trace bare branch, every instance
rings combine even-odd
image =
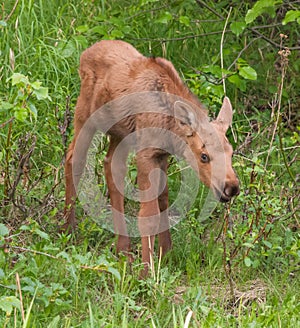
[[[251,40],[239,53],[236,58],[228,68],[229,71],[236,63],[239,58],[240,58],[244,51],[248,49],[252,43],[253,43],[261,38],[262,37],[258,37],[256,38]]]
[[[15,118],[13,117],[11,118],[7,121],[1,124],[0,123],[0,128],[3,128],[4,127],[13,121],[14,121]]]
[[[11,11],[5,19],[5,22],[7,22],[13,14],[17,7],[19,0],[16,0],[14,5]]]
[[[150,41],[157,41],[163,43],[171,41],[180,41],[188,39],[190,39],[212,35],[222,34],[224,32],[222,31],[215,31],[211,32],[199,34],[189,35],[183,37],[173,38],[165,39],[167,38],[136,38],[128,36],[125,38],[133,40]],[[231,32],[230,30],[226,30],[225,33]]]
[[[224,20],[225,18],[215,10],[208,5],[207,4],[205,1],[200,0],[196,0],[197,4],[200,6],[202,6],[206,8],[221,19]]]

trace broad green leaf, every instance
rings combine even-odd
[[[85,49],[86,48],[87,48],[89,44],[87,38],[82,35],[76,35],[78,36],[74,36],[74,38],[75,42],[81,46],[81,47]]]
[[[76,30],[80,33],[84,33],[88,31],[89,29],[88,25],[81,25],[77,27]]]
[[[171,13],[170,12],[166,12],[162,14],[156,21],[157,23],[168,24],[169,22],[170,21],[171,21],[173,17]]]
[[[249,257],[245,257],[244,262],[247,267],[250,267],[252,263],[252,261]]]
[[[11,78],[12,82],[12,84],[13,86],[19,84],[21,84],[28,85],[29,83],[28,77],[22,74],[18,73],[14,73]]]
[[[245,19],[246,24],[250,24],[251,23],[259,16],[264,13],[268,13],[272,17],[274,17],[275,11],[275,5],[283,2],[281,1],[283,0],[258,0],[254,5],[252,9],[248,10]]]
[[[29,103],[28,107],[31,113],[33,114],[36,119],[37,116],[37,110],[34,104],[33,103]]]
[[[264,245],[271,249],[272,247],[272,243],[268,242],[270,241],[263,240]]]
[[[27,225],[22,225],[19,229],[22,231],[29,231],[30,229],[31,228]]]
[[[21,108],[17,108],[14,112],[14,115],[18,121],[23,122],[25,121],[28,115],[28,110],[26,108],[20,107]]]
[[[245,22],[233,22],[230,26],[231,31],[236,35],[238,36],[243,32],[246,27],[246,26]]]
[[[31,85],[34,90],[39,90],[37,89],[41,88],[42,82],[38,81],[34,81],[36,82],[31,83]]]
[[[245,90],[246,92],[246,81],[238,76],[239,75],[235,74],[233,75],[229,77],[228,76],[228,81],[233,84],[239,89],[244,92]]]
[[[240,57],[241,58],[238,58],[237,62],[239,65],[240,66],[249,66],[247,62],[247,61]]]
[[[117,29],[114,29],[111,33],[111,35],[112,37],[117,39],[119,38],[123,38],[124,36],[123,32]]]
[[[254,245],[252,243],[246,242],[242,244],[244,245],[243,246],[247,247],[248,248],[254,248]]]
[[[14,105],[8,102],[2,101],[0,103],[0,111],[6,111],[14,107]]]
[[[91,27],[90,32],[95,33],[102,35],[106,35],[107,33],[107,31],[105,27],[103,26],[96,26],[92,28]]]
[[[33,92],[33,93],[37,98],[39,100],[47,99],[51,100],[51,99],[48,94],[48,88],[46,87],[40,87],[36,89]]]
[[[60,326],[58,325],[60,320],[60,316],[58,314],[50,323],[47,327],[48,328],[56,328]]]
[[[0,27],[6,27],[7,25],[7,23],[5,22],[6,21],[0,20]]]
[[[61,53],[61,57],[62,56],[66,58],[67,58],[72,56],[76,50],[75,42],[72,41],[74,40],[70,40],[66,43],[61,42],[58,47]]]
[[[9,229],[2,223],[0,223],[0,236],[5,236],[9,234]]]
[[[282,24],[285,25],[291,22],[297,21],[299,25],[300,23],[300,10],[291,10],[287,12],[284,19],[283,18]]]
[[[112,267],[108,267],[107,270],[109,272],[114,276],[115,276],[115,277],[119,282],[121,279],[121,278],[120,274],[118,270]]]
[[[202,68],[202,71],[205,73],[210,73],[219,78],[223,77],[222,76],[222,70],[220,66],[216,65],[208,65],[210,66],[206,66]]]
[[[3,269],[0,268],[0,279],[3,279],[5,277],[5,273],[4,273]]]
[[[227,232],[227,236],[231,239],[233,239],[234,238],[233,234],[231,230],[228,230]]]
[[[208,66],[204,66],[202,69],[202,71],[206,73],[210,73],[219,78],[221,78],[224,73],[224,75],[228,74],[230,74],[234,73],[228,70],[224,69],[223,69],[218,65],[210,65]]]
[[[181,16],[179,17],[179,21],[182,25],[183,24],[187,26],[190,26],[190,18],[187,16]]]
[[[35,229],[34,232],[43,239],[49,240],[49,236],[48,234],[44,232],[39,229]]]
[[[21,306],[20,300],[14,296],[2,296],[0,299],[0,309],[4,311],[9,314],[12,312],[13,308],[16,308],[20,310]]]
[[[256,80],[257,78],[257,73],[252,67],[248,66],[244,66],[239,68],[239,75],[246,79],[251,80]]]
[[[61,257],[66,260],[66,261],[70,263],[71,261],[71,260],[70,256],[67,252],[63,251],[59,253],[58,252],[57,257]]]

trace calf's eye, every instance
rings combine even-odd
[[[201,155],[201,162],[204,163],[208,163],[209,161],[209,156],[207,154],[203,153]]]

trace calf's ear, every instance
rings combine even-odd
[[[216,121],[222,128],[222,130],[224,130],[225,133],[229,127],[232,123],[233,112],[231,103],[228,97],[225,97],[220,111],[216,119]]]
[[[178,125],[184,132],[187,137],[192,136],[194,131],[196,130],[197,126],[196,118],[193,110],[190,106],[182,101],[176,101],[174,105],[174,115],[176,122]]]

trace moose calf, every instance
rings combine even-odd
[[[130,255],[130,239],[126,229],[124,210],[124,180],[126,173],[126,160],[130,147],[124,145],[118,158],[118,169],[114,170],[112,165],[114,153],[123,140],[131,134],[137,133],[137,137],[132,139],[138,145],[136,154],[137,172],[137,181],[140,197],[140,208],[137,220],[142,242],[142,260],[144,264],[144,274],[147,274],[153,251],[155,235],[158,235],[159,247],[162,256],[171,248],[171,240],[168,217],[168,188],[166,178],[168,156],[172,153],[184,157],[196,172],[200,180],[214,192],[215,197],[222,202],[226,202],[239,193],[239,181],[232,167],[231,161],[233,150],[225,135],[232,122],[232,107],[229,99],[225,97],[219,114],[215,121],[209,121],[206,111],[196,97],[189,90],[181,80],[172,63],[162,58],[146,58],[127,42],[112,40],[104,40],[95,44],[83,52],[80,61],[81,88],[76,107],[74,123],[75,131],[73,140],[68,149],[65,166],[66,191],[65,212],[66,221],[65,228],[72,228],[76,227],[75,210],[76,189],[83,169],[87,150],[91,137],[87,138],[88,142],[80,140],[80,134],[87,122],[92,120],[91,128],[97,120],[100,125],[113,118],[113,122],[105,132],[109,135],[110,143],[104,163],[105,176],[109,193],[115,230],[117,237],[117,251]],[[74,150],[78,142],[82,150],[80,158],[76,158]],[[105,113],[100,120],[92,117],[95,112]],[[120,100],[121,105],[109,107],[109,103]],[[74,172],[74,166],[80,162],[80,169]],[[134,98],[139,101],[127,101]]]

